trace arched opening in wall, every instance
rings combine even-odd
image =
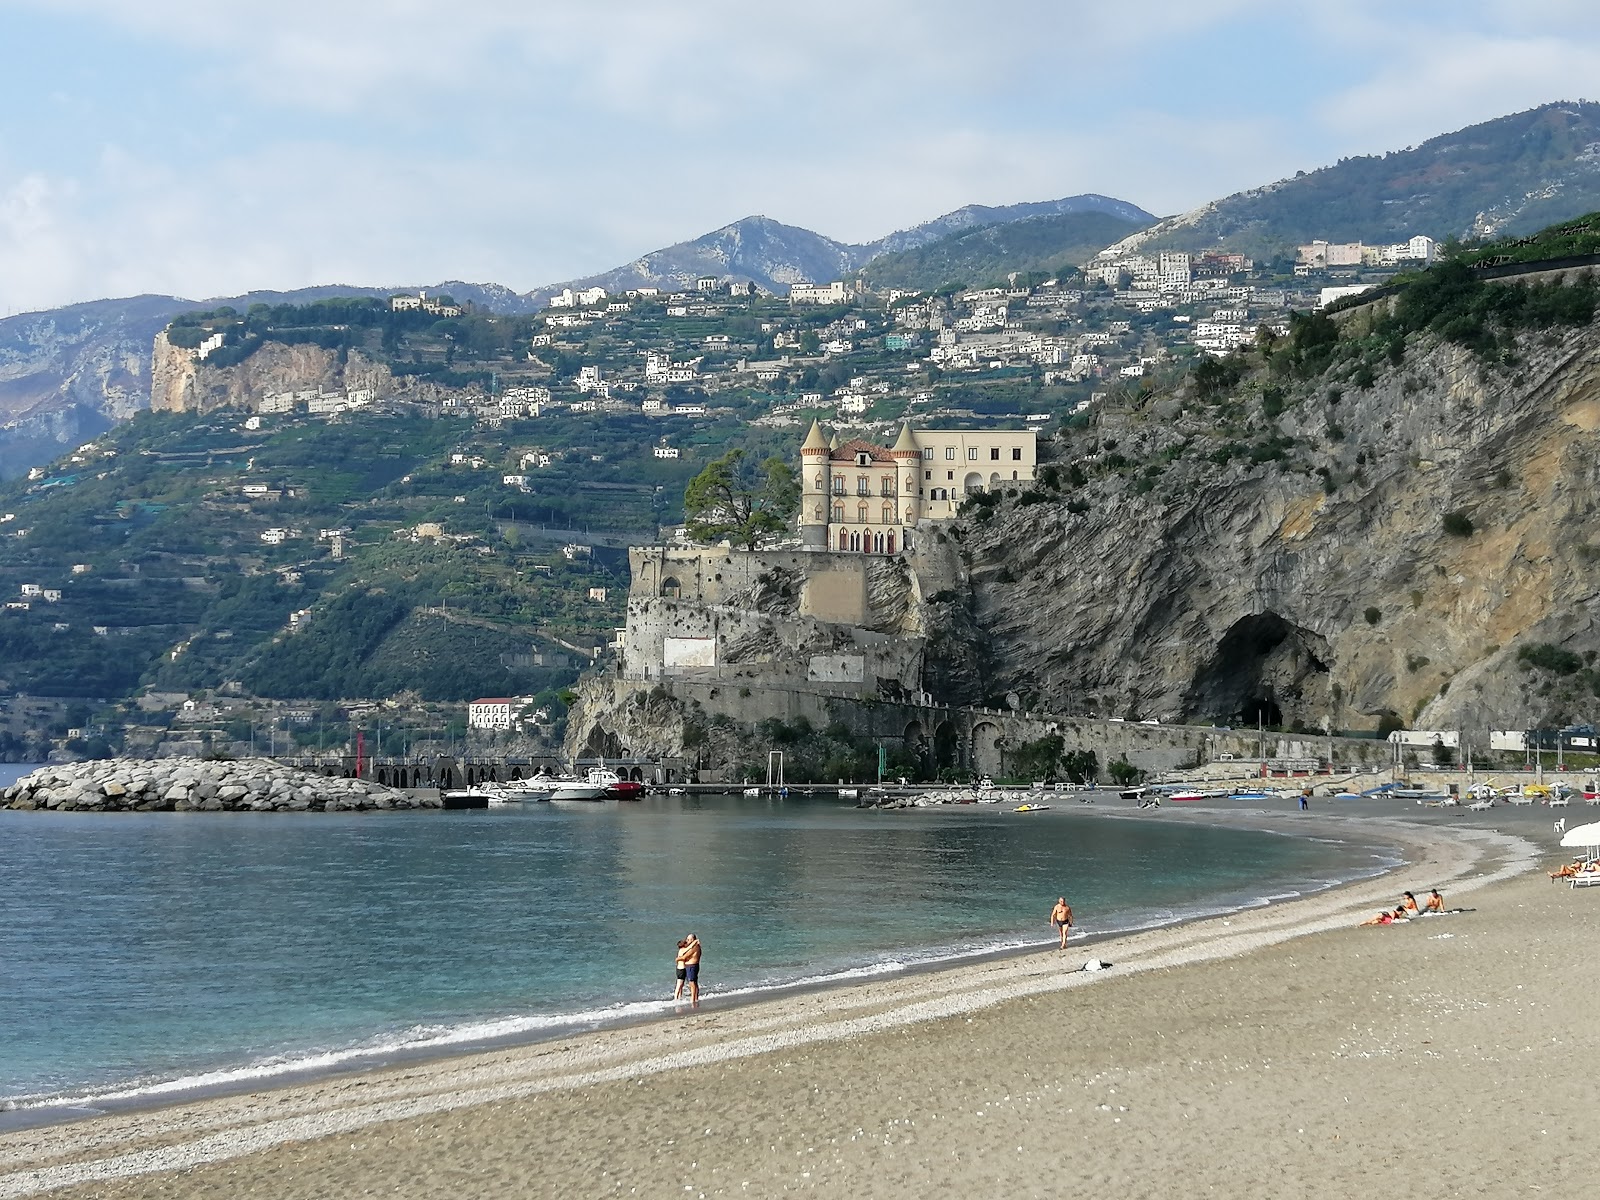
[[[967,474],[963,482],[963,487],[967,494],[982,492],[984,488],[984,480],[982,475],[976,472],[972,472]]]
[[[642,768],[634,767],[628,773],[628,777],[631,781],[644,783],[644,776]]]
[[[443,790],[449,790],[455,787],[456,774],[453,768],[445,767],[439,770],[436,780],[436,786]]]
[[[993,472],[990,477],[989,486],[992,488],[998,487],[1002,481],[1002,478],[999,472]]]
[[[928,774],[929,747],[921,724],[917,721],[911,721],[905,727],[903,737],[903,745],[909,757],[916,763],[919,774]]]
[[[1329,651],[1324,638],[1269,611],[1240,618],[1224,634],[1206,665],[1195,676],[1184,698],[1184,717],[1244,727],[1265,726],[1316,729],[1334,717],[1329,708]]]
[[[896,553],[896,540],[894,532],[890,532],[886,536],[885,542],[887,554],[892,555]]]
[[[1005,743],[1003,732],[1000,727],[990,722],[981,722],[972,729],[972,760],[973,770],[980,775],[999,776],[1004,774],[1003,750]]]
[[[661,589],[661,596],[668,598],[680,598],[682,590],[680,580],[674,576],[667,576],[662,580]]]
[[[936,772],[960,767],[960,746],[958,734],[953,723],[946,721],[941,723],[935,728],[933,741],[934,763]]]

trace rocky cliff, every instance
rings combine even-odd
[[[290,345],[270,341],[240,364],[218,368],[196,358],[194,351],[171,345],[164,330],[155,337],[152,352],[150,407],[156,411],[210,411],[217,408],[256,409],[265,396],[299,391],[326,392],[370,391],[375,398],[384,398],[403,390],[419,399],[443,389],[406,379],[399,388],[388,367],[354,351],[344,354],[308,344]]]
[[[0,321],[0,477],[13,476],[90,438],[146,405],[149,373],[148,353],[152,338],[183,304],[169,297],[147,297],[87,303],[41,313],[25,314]]]
[[[1419,728],[1511,729],[1588,718],[1597,704],[1592,664],[1600,650],[1600,529],[1594,520],[1600,472],[1600,327],[1592,323],[1524,335],[1495,359],[1429,333],[1402,343],[1379,374],[1354,356],[1305,381],[1278,382],[1269,370],[1248,371],[1212,404],[1198,399],[1192,386],[1133,397],[1090,430],[1059,444],[1061,477],[1086,476],[1084,486],[1046,495],[1008,497],[948,531],[967,569],[961,616],[989,670],[961,680],[969,693],[1017,691],[1045,710],[1193,720],[1369,728],[1388,717]],[[1358,346],[1382,311],[1355,314],[1342,343]]]

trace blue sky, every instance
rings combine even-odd
[[[368,0],[278,0],[270,6],[167,0],[0,0],[0,302],[0,314],[143,291],[202,297],[323,283],[422,284],[455,277],[525,289],[603,270],[757,212],[846,241],[865,241],[969,203],[1001,204],[1101,191],[1164,215],[1347,156],[1403,147],[1442,132],[1556,99],[1600,98],[1600,33],[1591,0],[1339,0],[1338,4],[1172,0],[1027,0],[991,7],[940,0],[819,0],[784,6],[737,0]]]

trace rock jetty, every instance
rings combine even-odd
[[[438,808],[443,804],[436,796],[421,797],[365,780],[324,776],[264,759],[226,761],[179,757],[153,760],[120,758],[41,767],[0,793],[0,806],[16,810],[93,811],[238,811],[267,812],[342,811]]]

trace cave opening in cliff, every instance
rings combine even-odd
[[[1321,725],[1328,700],[1328,652],[1325,639],[1271,611],[1242,617],[1225,632],[1208,662],[1195,676],[1185,696],[1186,715],[1227,725],[1283,727],[1290,720]]]

